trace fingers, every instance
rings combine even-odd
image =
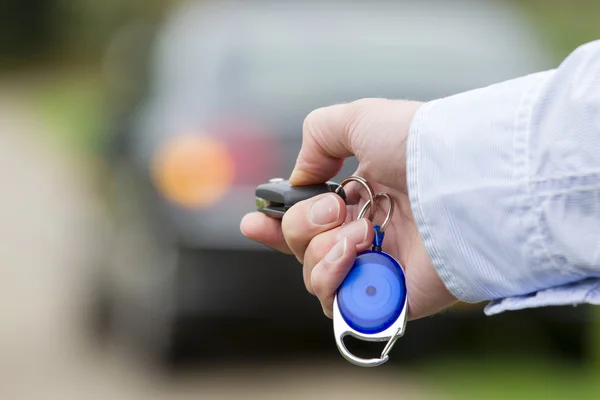
[[[341,197],[335,194],[323,194],[296,204],[286,212],[282,220],[271,218],[259,212],[255,212],[245,215],[241,222],[240,227],[241,232],[250,239],[260,242],[269,247],[287,254],[294,254],[298,260],[302,263],[304,259],[304,254],[312,238],[321,233],[340,226],[346,220],[346,206]]]
[[[365,250],[370,244],[370,240],[357,241],[355,236],[344,236],[336,242],[328,250],[324,255],[320,257],[315,253],[314,259],[320,260],[312,267],[311,265],[305,265],[305,270],[309,270],[311,292],[320,300],[324,314],[329,318],[333,318],[333,303],[336,292],[344,280],[352,266],[358,252]],[[352,225],[363,221],[363,226],[368,225],[365,220],[353,221]],[[358,226],[354,227],[355,233],[359,231]]]
[[[333,299],[338,288],[351,268],[357,252],[356,246],[350,238],[346,237],[336,243],[319,263],[314,267],[310,276],[310,280],[313,292],[318,298],[321,303],[323,309],[323,313],[329,318],[333,318]]]
[[[289,248],[296,256],[300,263],[304,263],[304,256],[307,248],[312,239],[317,235],[337,227],[341,225],[346,219],[346,206],[341,197],[335,194],[323,194],[296,204],[286,212],[281,223],[282,234]]]
[[[358,106],[354,103],[335,105],[314,110],[305,119],[303,129],[303,143],[294,169],[289,180],[293,184],[300,185],[324,182],[337,174],[341,169],[344,159],[354,154],[352,147],[351,138],[352,127],[356,118]]]
[[[333,254],[338,254],[333,249],[345,240],[348,247],[345,251],[355,254],[359,251],[367,250],[372,243],[374,232],[370,222],[364,218],[349,223],[335,229],[316,236],[310,243],[306,251],[303,269],[303,274],[306,288],[312,294],[317,296],[322,302],[327,303],[332,299],[335,291],[342,281],[352,264],[346,265],[341,257],[339,261],[334,260]],[[320,273],[316,279],[314,275],[317,267],[326,269]]]
[[[264,244],[267,246],[286,254],[293,254],[286,242],[283,233],[281,225],[281,221],[267,216],[259,212],[254,212],[245,215],[241,222],[240,227],[241,232],[247,237],[251,239]]]

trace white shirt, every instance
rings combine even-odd
[[[466,302],[493,301],[485,308],[488,315],[524,308],[585,303],[600,304],[600,40],[579,47],[557,68],[426,103],[415,116],[408,139],[407,174],[411,204],[422,238],[436,270],[448,289],[459,299]]]

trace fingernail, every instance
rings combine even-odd
[[[310,212],[310,218],[313,223],[319,225],[324,225],[335,222],[339,218],[340,208],[339,203],[333,196],[335,195],[329,195],[314,203],[311,207]]]
[[[345,236],[344,238],[336,243],[330,251],[326,254],[325,259],[330,262],[334,262],[341,258],[344,254],[346,250],[347,244],[347,239]]]
[[[367,223],[365,219],[360,219],[342,226],[338,234],[338,239],[346,237],[350,238],[354,243],[360,244],[366,241],[368,234],[368,227]]]

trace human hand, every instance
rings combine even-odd
[[[386,230],[384,250],[398,260],[405,270],[408,298],[408,319],[417,319],[433,314],[457,301],[446,288],[435,271],[423,244],[411,211],[406,182],[406,143],[412,119],[422,103],[410,101],[375,99],[363,99],[354,102],[317,109],[307,116],[303,128],[303,143],[290,182],[295,185],[322,183],[338,174],[346,158],[355,155],[360,164],[356,174],[368,180],[375,192],[386,192],[395,200],[395,212]],[[286,213],[281,221],[257,212],[246,215],[241,222],[241,231],[248,237],[284,253],[293,254],[303,266],[304,281],[308,291],[319,298],[326,316],[331,318],[334,296],[350,269],[357,254],[370,248],[374,233],[372,222],[367,219],[356,220],[360,210],[368,198],[360,185],[351,183],[344,188],[347,194],[347,205],[335,194],[320,195],[296,204]],[[383,201],[377,203],[376,219],[386,215],[387,204]]]

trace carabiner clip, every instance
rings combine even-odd
[[[390,207],[382,226],[375,226],[375,236],[372,249],[359,254],[355,260],[351,269],[334,297],[333,312],[334,335],[337,347],[344,358],[355,365],[363,367],[373,367],[381,365],[389,360],[389,353],[398,339],[404,335],[407,319],[407,294],[404,270],[398,261],[381,249],[385,229],[391,220],[394,208],[392,198],[386,193],[374,194],[370,191],[368,200],[359,213],[359,218],[364,218],[367,208],[371,209],[370,217],[374,216],[376,201],[383,197],[388,199]],[[344,344],[345,336],[352,336],[358,339],[371,342],[387,342],[379,358],[364,359],[353,355]],[[370,190],[368,184],[363,186]]]

